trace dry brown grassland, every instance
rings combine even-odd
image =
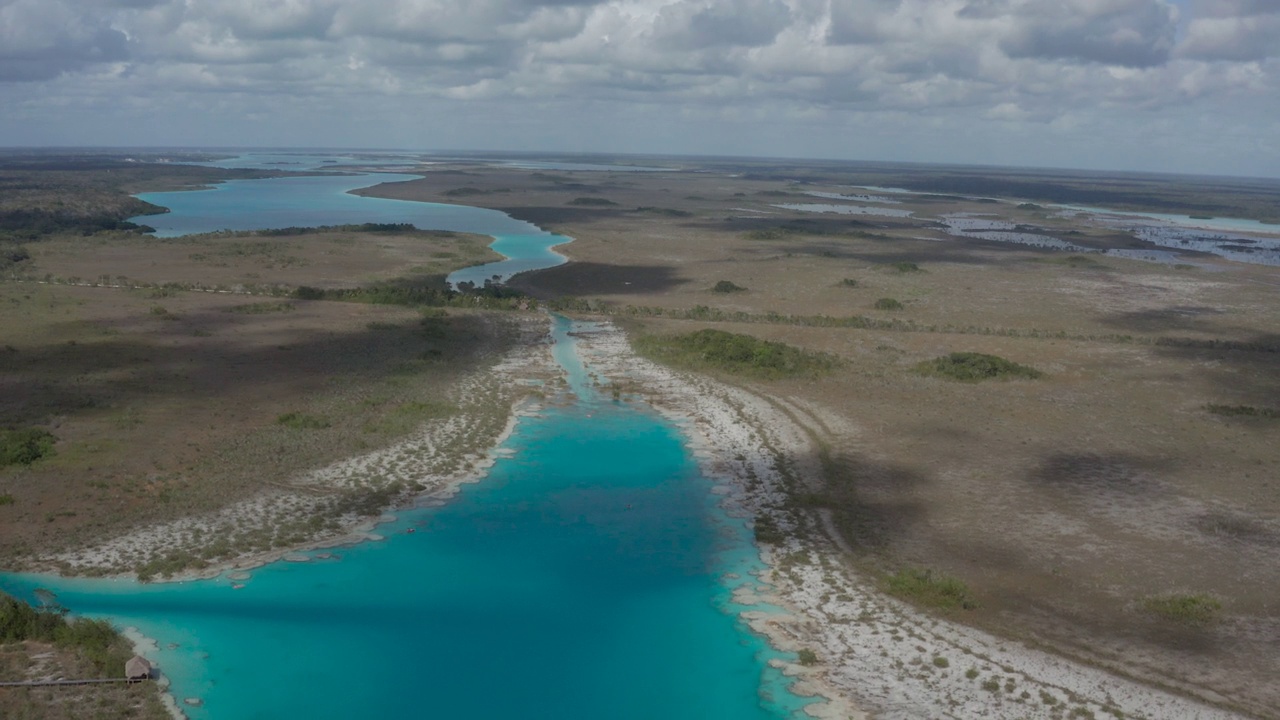
[[[25,280],[0,283],[0,389],[0,417],[4,425],[48,427],[58,438],[56,454],[27,467],[16,465],[0,470],[0,494],[11,499],[0,510],[0,555],[8,568],[25,567],[31,557],[81,547],[141,526],[207,512],[288,482],[300,471],[384,446],[428,420],[458,413],[453,387],[518,341],[518,329],[507,313],[297,300],[277,293],[295,286],[352,287],[391,277],[436,284],[452,268],[496,258],[480,236],[421,233],[392,234],[326,231],[284,238],[224,233],[170,241],[122,234],[51,238],[27,245],[33,257],[22,268]],[[298,527],[256,528],[230,538],[192,538],[196,557],[165,557],[164,546],[100,570],[126,571],[164,560],[158,572],[186,569],[244,552],[266,550],[334,529],[334,518],[298,518]],[[510,408],[495,393],[483,427],[498,433]],[[382,507],[354,496],[332,509],[334,517],[355,507],[376,514]],[[316,422],[281,422],[290,412]]]
[[[827,202],[800,191],[859,192],[831,181],[806,185],[720,173],[537,172],[464,166],[365,192],[381,196],[442,202],[456,201],[497,208],[574,238],[567,265],[517,278],[515,285],[542,298],[576,298],[572,305],[608,313],[635,333],[683,333],[710,326],[837,355],[844,366],[822,377],[764,382],[721,377],[788,406],[814,409],[808,424],[822,449],[820,490],[791,499],[798,513],[829,510],[856,566],[876,573],[926,567],[964,581],[979,604],[959,619],[1258,716],[1274,718],[1280,699],[1280,450],[1280,420],[1208,413],[1207,404],[1280,409],[1280,271],[1198,256],[1196,266],[1171,266],[1097,255],[1074,259],[1063,253],[947,236],[931,219],[945,212],[986,212],[1062,234],[1094,248],[1142,246],[1126,233],[1060,218],[1038,208],[959,197],[901,196],[914,218],[826,215],[782,210],[775,202]],[[1039,369],[1042,379],[967,384],[917,374],[916,364],[952,352],[988,352]],[[1164,596],[1203,594],[1222,604],[1207,622],[1152,611]],[[868,317],[862,327],[812,327],[790,316]],[[898,300],[901,310],[876,309],[881,298]],[[746,290],[713,292],[722,280]]]

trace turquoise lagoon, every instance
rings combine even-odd
[[[643,406],[605,398],[592,385],[569,333],[582,325],[556,317],[554,354],[570,381],[570,391],[537,414],[521,418],[490,473],[442,506],[405,509],[376,529],[383,539],[307,554],[308,562],[275,562],[241,576],[149,585],[129,581],[0,574],[0,589],[35,602],[41,587],[76,614],[106,618],[156,641],[148,656],[159,663],[177,699],[199,698],[201,705],[184,709],[196,720],[300,718],[580,718],[738,720],[799,717],[810,700],[794,695],[770,660],[785,657],[745,626],[731,597],[738,586],[756,587],[762,566],[746,522],[726,514],[684,444],[680,429]],[[293,215],[285,225],[308,224]],[[389,221],[365,215],[359,221]]]
[[[32,601],[43,587],[74,612],[134,627],[160,645],[149,654],[170,678],[176,698],[199,697],[204,705],[187,710],[193,718],[599,718],[744,720],[800,716],[807,701],[787,691],[788,680],[767,662],[782,656],[742,624],[730,595],[738,584],[756,585],[760,564],[746,523],[725,514],[673,426],[644,407],[606,399],[591,387],[568,334],[574,324],[557,317],[555,354],[571,378],[574,397],[521,420],[491,472],[443,506],[409,509],[376,530],[385,539],[310,554],[310,562],[279,562],[256,569],[248,580],[217,579],[161,584],[19,575],[0,576],[0,588]]]
[[[484,234],[494,237],[493,248],[508,259],[457,271],[448,278],[454,283],[469,281],[482,286],[486,280],[504,281],[515,273],[562,264],[566,259],[551,249],[572,239],[551,233],[498,211],[459,205],[414,202],[352,195],[350,191],[382,183],[410,181],[420,176],[398,173],[336,173],[290,176],[278,178],[228,181],[204,190],[138,194],[139,199],[170,209],[168,213],[133,217],[129,220],[154,227],[159,238],[229,230],[253,230],[369,223],[409,223],[421,229],[446,230]],[[225,167],[268,167],[261,155],[218,162]],[[284,156],[299,164],[287,169],[310,169],[319,157]]]

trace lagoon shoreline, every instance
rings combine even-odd
[[[793,401],[763,397],[738,387],[662,367],[635,355],[622,331],[606,320],[575,336],[583,363],[601,379],[627,389],[626,401],[644,401],[680,429],[688,449],[729,515],[750,519],[768,518],[783,532],[781,541],[756,543],[765,569],[755,590],[739,588],[733,602],[746,607],[740,618],[781,652],[812,651],[816,663],[781,663],[783,673],[794,679],[793,692],[820,700],[805,709],[815,718],[909,718],[938,713],[999,718],[1060,717],[1056,707],[1077,707],[1096,714],[1119,711],[1124,717],[1222,719],[1246,717],[1149,685],[921,612],[878,591],[873,580],[858,570],[820,512],[797,515],[788,510],[788,496],[819,477],[813,447],[820,425],[836,420]],[[540,401],[523,395],[513,403],[503,430],[488,447],[469,456],[465,471],[444,475],[419,467],[431,484],[423,491],[401,495],[387,508],[444,504],[464,484],[482,481],[522,415],[536,412]],[[470,382],[516,386],[560,376],[549,351],[549,318],[527,323],[522,343]],[[338,532],[290,547],[239,556],[197,571],[177,573],[166,582],[182,582],[249,570],[298,553],[377,540],[376,525],[392,518],[354,518]],[[73,558],[89,569],[110,563],[121,545],[156,542],[189,531],[187,524],[170,523],[144,529],[58,559],[65,562]],[[429,428],[385,450],[352,458],[307,476],[313,480],[342,477],[340,469],[365,466],[381,454],[439,440],[440,427]],[[1011,690],[1003,695],[989,689],[992,682]],[[183,718],[177,698],[166,705]],[[270,502],[274,496],[245,502]]]
[[[747,518],[767,518],[783,532],[780,542],[756,542],[768,569],[759,579],[771,592],[741,594],[738,602],[784,608],[784,614],[763,610],[746,610],[742,618],[781,651],[813,651],[817,661],[811,665],[789,664],[783,672],[796,678],[794,692],[826,700],[805,709],[815,718],[914,718],[923,717],[1056,718],[1067,712],[1117,717],[1225,720],[1249,717],[1196,700],[1190,688],[1154,686],[1161,678],[1142,678],[1151,685],[1119,674],[1121,670],[1075,660],[920,611],[879,591],[874,579],[852,564],[852,553],[830,526],[831,518],[820,511],[791,512],[789,497],[821,477],[814,450],[825,427],[842,420],[793,400],[760,396],[742,388],[660,366],[635,355],[621,329],[602,322],[594,332],[579,336],[579,350],[588,366],[615,384],[641,389],[645,401],[681,428],[704,475],[714,482],[727,512]]]

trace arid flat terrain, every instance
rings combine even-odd
[[[1250,715],[1276,718],[1280,664],[1280,366],[1280,270],[1180,248],[1172,259],[1127,225],[1061,212],[1052,203],[1103,205],[1137,211],[1274,218],[1280,189],[1265,181],[1199,179],[789,162],[654,159],[672,172],[588,172],[495,167],[479,161],[426,166],[421,180],[376,186],[360,194],[496,208],[573,238],[566,265],[517,277],[510,286],[569,313],[603,315],[626,330],[636,349],[675,347],[700,330],[728,331],[759,352],[783,346],[821,360],[805,373],[743,374],[710,355],[669,354],[668,361],[759,397],[805,433],[812,453],[774,512],[843,549],[841,559],[884,590],[955,620]],[[112,179],[97,159],[78,172],[21,168],[0,229],[0,426],[52,433],[54,454],[0,469],[0,560],[7,566],[164,576],[333,537],[354,516],[373,516],[412,488],[371,464],[350,484],[323,490],[300,477],[394,444],[427,424],[453,434],[427,443],[458,473],[498,437],[520,390],[500,376],[475,376],[501,358],[538,353],[538,317],[529,313],[391,304],[331,292],[357,288],[440,289],[449,270],[495,258],[480,236],[355,227],[154,239],[119,222],[140,209],[123,192],[215,182],[226,172],[169,168]],[[980,353],[1017,364],[1021,377],[959,383],[922,365],[955,353]],[[255,521],[240,511],[224,524],[183,524],[253,500],[327,494],[330,500]],[[165,542],[120,543],[87,559],[82,550],[149,527]],[[778,527],[756,525],[761,543],[777,544]],[[68,209],[58,199],[69,192],[89,199]],[[1247,236],[1233,252],[1256,252]]]
[[[638,336],[683,334],[711,327],[834,355],[839,369],[810,377],[765,381],[719,372],[718,377],[810,413],[808,425],[821,441],[820,476],[792,500],[797,512],[828,511],[855,564],[889,576],[906,568],[928,569],[964,582],[978,607],[951,613],[967,622],[1259,716],[1274,717],[1280,697],[1273,679],[1280,670],[1280,446],[1280,334],[1280,270],[1191,252],[1164,264],[1102,253],[1154,249],[1129,231],[1058,214],[1035,189],[1044,178],[986,183],[969,195],[954,181],[946,194],[889,194],[876,189],[886,174],[803,170],[671,173],[531,171],[473,165],[430,173],[423,180],[379,186],[370,195],[495,207],[575,239],[564,266],[519,277],[513,285],[572,311],[606,313]],[[1218,207],[1261,207],[1280,198],[1265,182],[1235,206],[1232,189],[1145,178],[1140,193],[1115,178],[1097,182],[1089,201],[1104,204],[1110,191],[1129,209],[1174,212],[1192,196]],[[917,373],[918,364],[956,351],[991,354],[1037,369],[1041,378],[965,383]],[[1008,221],[1010,230],[1072,243],[1074,251],[1054,250],[946,231],[944,214]],[[805,212],[778,207],[801,202],[871,209],[849,214]],[[1027,194],[993,197],[976,193],[1004,187]]]

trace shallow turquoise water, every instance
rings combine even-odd
[[[757,583],[752,574],[761,568],[745,524],[723,514],[673,426],[644,408],[605,399],[593,390],[573,348],[569,321],[557,318],[555,353],[576,392],[571,402],[522,419],[506,446],[516,454],[499,460],[487,477],[441,507],[412,509],[377,530],[388,539],[331,551],[338,557],[303,563],[279,562],[256,570],[240,590],[226,578],[161,585],[0,574],[0,588],[31,600],[39,586],[51,590],[71,611],[134,626],[161,646],[149,654],[172,679],[175,697],[200,697],[205,705],[190,711],[193,718],[598,718],[746,720],[796,716],[805,702],[786,691],[786,680],[766,662],[780,655],[741,624],[730,598],[735,583]]]
[[[130,221],[154,227],[159,238],[226,230],[252,230],[371,223],[410,223],[421,229],[446,230],[492,235],[496,240],[491,246],[508,259],[458,271],[448,277],[451,283],[467,281],[482,285],[486,279],[505,280],[518,272],[554,266],[566,261],[551,249],[572,239],[546,232],[536,226],[494,210],[458,205],[414,202],[352,195],[349,191],[386,182],[398,182],[416,179],[416,175],[389,173],[359,173],[228,181],[206,190],[138,194],[139,199],[170,209],[166,214],[131,217]],[[217,163],[229,167],[263,167],[273,156],[253,156]],[[299,162],[299,166],[280,169],[304,169],[319,161],[320,157],[281,156],[278,162]]]

